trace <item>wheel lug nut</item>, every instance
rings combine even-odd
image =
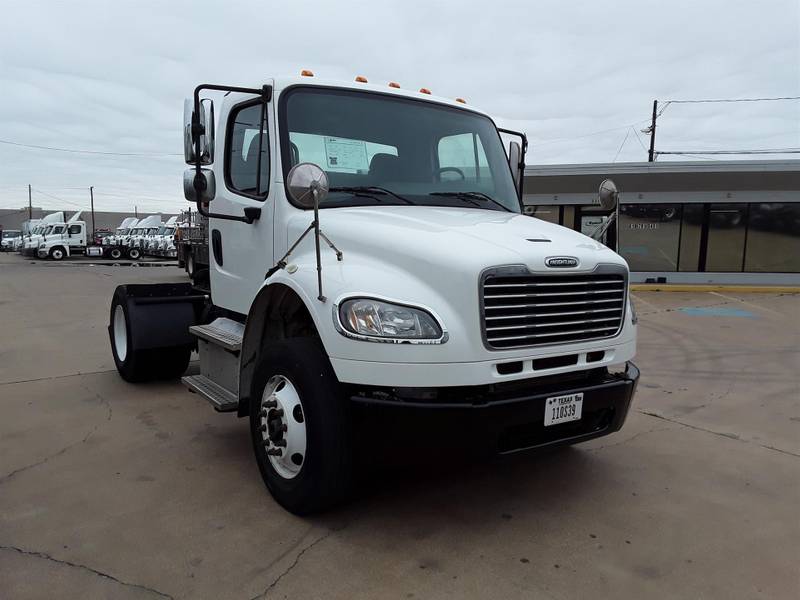
[[[273,442],[275,446],[284,447],[288,446],[286,440],[282,439],[281,440],[277,440]]]
[[[284,411],[282,409],[278,409],[273,412],[275,412],[275,416],[280,417],[281,417],[284,415]]]
[[[280,456],[282,455],[282,451],[280,449],[276,448],[271,448],[266,451],[267,455],[274,456]]]
[[[264,407],[268,409],[276,408],[277,406],[277,401],[273,400],[268,400],[263,403]]]

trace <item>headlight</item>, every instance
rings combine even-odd
[[[444,343],[447,339],[447,335],[433,316],[424,309],[395,304],[370,298],[354,298],[342,302],[338,310],[338,322],[345,335],[352,334],[357,338],[375,341],[384,341],[428,343]]]
[[[631,321],[634,326],[638,323],[638,317],[635,310],[634,304],[632,298],[631,299],[629,295],[629,304],[631,315]]]

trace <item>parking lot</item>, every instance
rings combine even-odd
[[[478,463],[426,465],[376,474],[350,504],[322,516],[300,519],[280,509],[264,488],[251,451],[246,421],[216,413],[201,399],[186,392],[178,382],[133,386],[117,377],[106,334],[108,302],[117,283],[181,280],[185,275],[175,267],[148,268],[32,263],[15,255],[0,255],[0,598],[555,598],[797,598],[800,594],[800,296],[786,293],[741,294],[732,291],[681,293],[635,292],[634,299],[640,320],[638,364],[643,375],[626,426],[617,434],[575,447]]]

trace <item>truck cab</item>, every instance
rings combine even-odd
[[[0,248],[4,252],[13,250],[15,243],[22,235],[20,230],[3,229],[0,233],[1,233]]]
[[[503,454],[583,441],[616,432],[624,423],[639,375],[635,366],[636,318],[628,295],[628,266],[620,256],[593,238],[522,214],[521,187],[526,140],[523,134],[498,128],[488,114],[459,100],[365,82],[319,81],[307,76],[269,80],[254,88],[201,85],[184,109],[185,195],[208,221],[208,283],[119,287],[112,300],[108,334],[121,377],[131,381],[182,375],[192,349],[199,351],[200,374],[182,377],[184,384],[218,410],[249,419],[251,441],[262,478],[275,499],[292,512],[305,515],[346,498],[353,475],[352,413],[358,406],[417,412],[420,425],[446,415],[443,433],[468,432],[474,443]],[[617,193],[610,181],[599,191],[602,203],[615,206]],[[225,91],[223,98],[203,97]]]
[[[42,240],[39,244],[37,254],[39,258],[50,258],[54,260],[61,260],[66,257],[77,254],[85,254],[87,246],[87,227],[85,222],[76,220],[74,216],[66,224],[54,226],[53,231],[48,235],[43,236]]]

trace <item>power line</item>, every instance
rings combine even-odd
[[[113,156],[132,157],[145,157],[158,158],[177,156],[182,156],[182,154],[176,153],[135,153],[119,152],[73,149],[20,143],[8,140],[0,139],[0,144],[3,144],[34,149],[71,153],[97,155]]]
[[[667,104],[672,103],[679,103],[683,104],[690,103],[726,103],[749,102],[774,101],[800,100],[800,96],[796,96],[792,97],[776,97],[754,98],[724,99],[707,99],[685,100],[670,100],[666,101]]]
[[[533,143],[534,148],[547,144],[556,143],[574,140],[601,134],[626,129],[650,121],[650,119],[644,119],[627,125],[591,132],[577,136],[561,138],[557,138],[535,141]]]
[[[631,127],[629,127],[626,132],[626,134],[613,160],[612,159],[612,163],[616,162],[616,161],[624,146],[629,136]]]
[[[800,148],[780,148],[778,149],[765,149],[743,150],[709,150],[687,151],[656,151],[657,155],[727,155],[747,155],[770,154],[795,154],[800,153]]]

